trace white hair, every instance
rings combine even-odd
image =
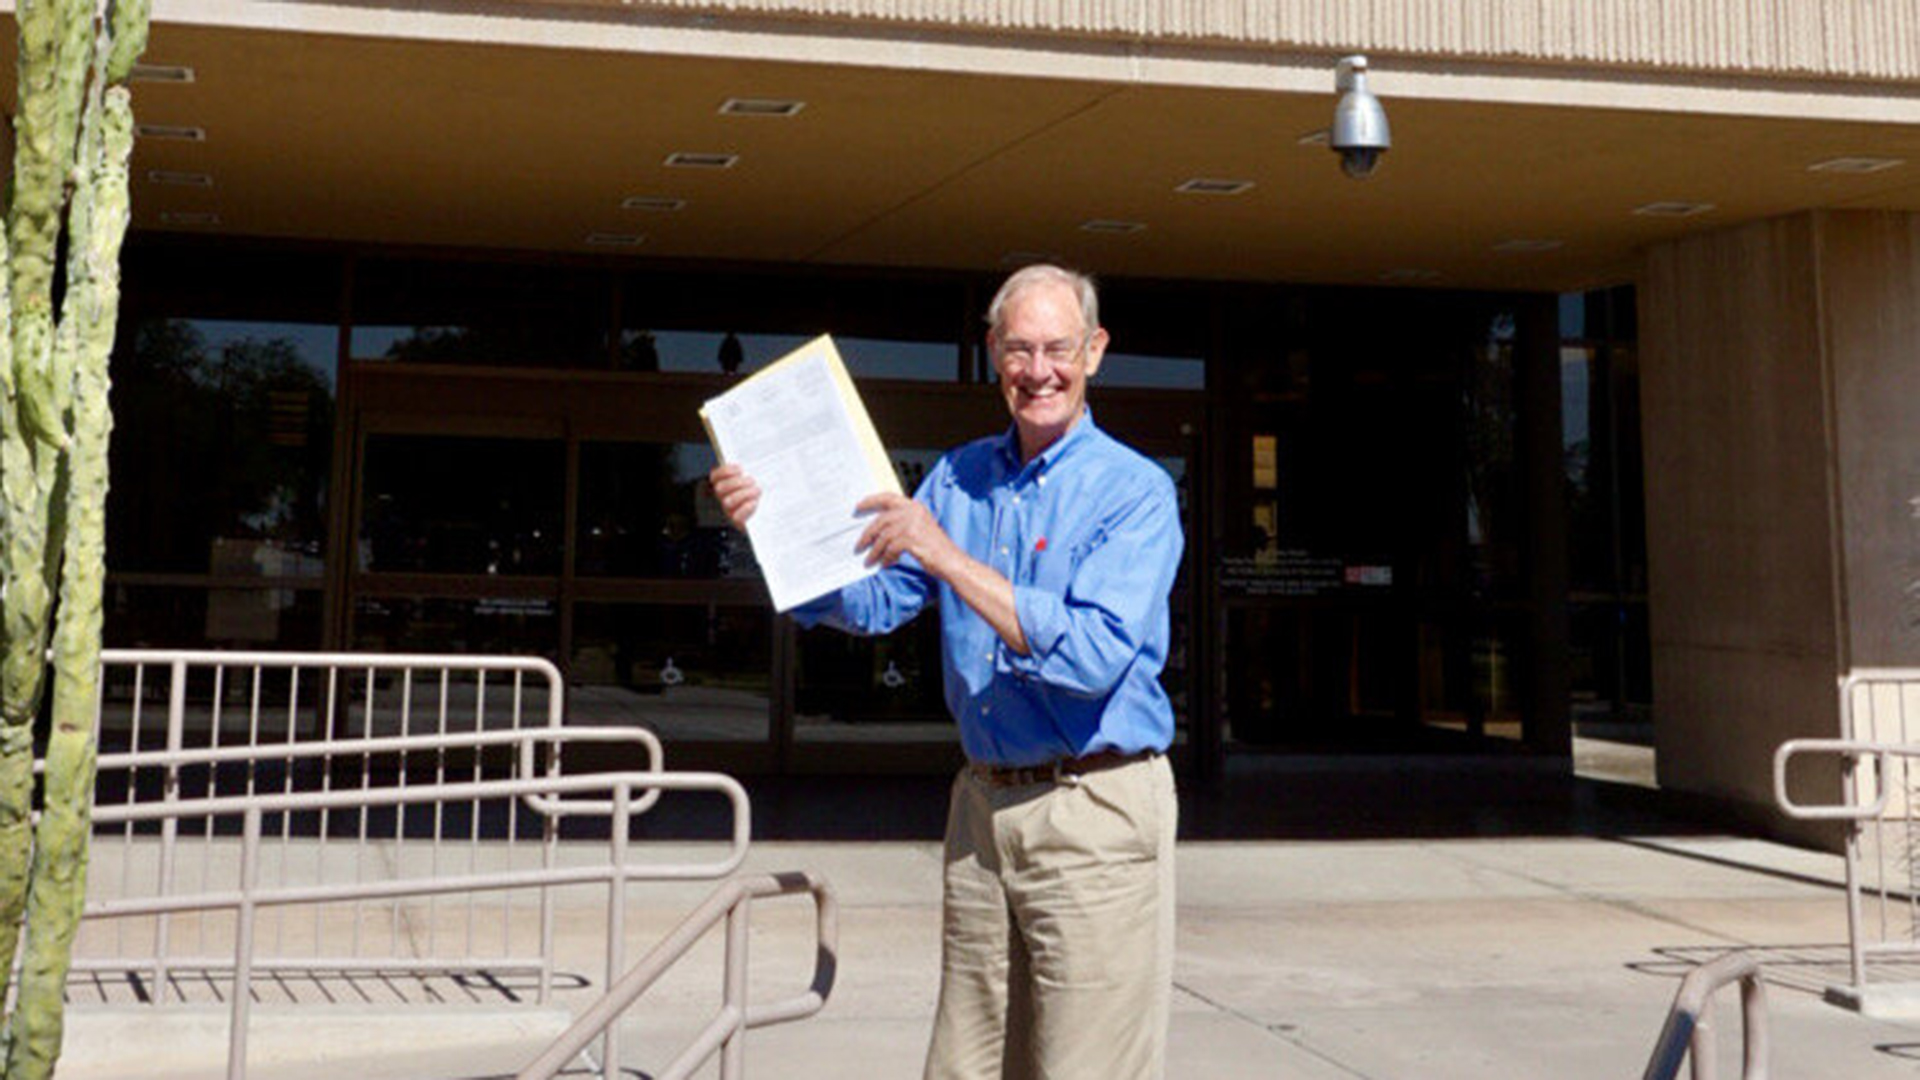
[[[1078,300],[1083,322],[1083,333],[1090,335],[1099,329],[1097,295],[1095,285],[1090,276],[1050,264],[1032,264],[1018,270],[1008,277],[993,297],[987,309],[986,320],[992,333],[997,336],[1001,328],[1006,306],[1019,294],[1037,285],[1052,283],[1062,284],[1073,290]]]

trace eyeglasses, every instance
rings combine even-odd
[[[1043,342],[1034,342],[1018,339],[998,341],[998,356],[1003,366],[1014,371],[1030,370],[1038,357],[1044,356],[1051,366],[1066,366],[1076,363],[1091,339],[1090,333],[1079,339],[1061,338]]]

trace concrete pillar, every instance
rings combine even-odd
[[[1811,837],[1827,833],[1788,826],[1772,810],[1771,757],[1784,739],[1840,733],[1836,678],[1850,667],[1920,665],[1920,598],[1906,589],[1920,573],[1920,326],[1920,215],[1817,211],[1682,239],[1649,250],[1639,291],[1650,604],[1658,774],[1663,787],[1710,797],[1780,831]],[[1832,799],[1839,785],[1831,771],[1804,775],[1797,797]]]

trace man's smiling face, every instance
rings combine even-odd
[[[1099,329],[1088,335],[1077,295],[1064,281],[1039,281],[1006,300],[992,343],[1000,384],[1020,438],[1023,459],[1031,459],[1065,434],[1080,416],[1084,406],[1087,382],[1097,370],[1107,343],[1107,332]]]

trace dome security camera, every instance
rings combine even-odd
[[[1353,179],[1366,179],[1374,173],[1382,157],[1391,146],[1391,136],[1383,107],[1366,86],[1367,59],[1363,54],[1342,58],[1336,66],[1335,89],[1340,96],[1328,140],[1330,148],[1340,155],[1342,171]]]

